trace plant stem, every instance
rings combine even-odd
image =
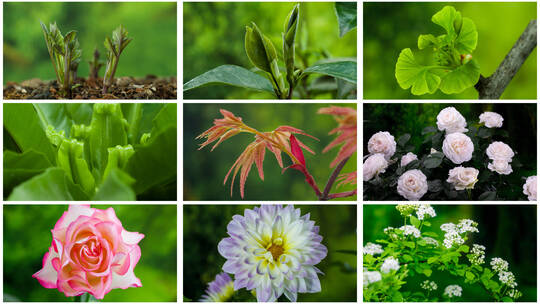
[[[357,194],[357,190],[356,189],[354,190],[340,193],[336,193],[330,194],[327,196],[327,200],[346,197],[352,196]]]
[[[346,163],[349,159],[351,157],[347,157],[347,158],[343,160],[337,165],[327,182],[325,187],[321,199],[320,197],[321,202],[329,199],[329,193],[336,179],[339,175],[340,172],[343,168]]]
[[[294,85],[293,81],[289,81],[289,92],[287,98],[288,99],[292,99],[292,98],[293,93]]]

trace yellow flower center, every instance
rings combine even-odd
[[[284,253],[283,242],[284,241],[280,238],[276,238],[271,242],[267,248],[266,248],[268,252],[270,252],[274,260],[274,261],[278,261],[279,257]]]

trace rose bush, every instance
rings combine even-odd
[[[101,299],[114,288],[142,287],[141,281],[134,275],[134,269],[140,259],[141,253],[140,247],[136,244],[145,236],[139,233],[126,231],[112,208],[101,210],[82,205],[71,205],[54,226],[52,233],[53,240],[48,252],[43,257],[43,268],[33,275],[43,287],[56,289],[70,297],[89,293],[97,299]]]
[[[533,200],[536,196],[530,185],[524,185],[528,176],[517,175],[515,168],[523,167],[514,148],[508,145],[510,134],[502,128],[504,118],[496,112],[485,112],[478,116],[479,120],[467,122],[462,114],[453,107],[448,107],[441,110],[436,118],[436,127],[432,125],[424,128],[421,135],[425,137],[420,147],[409,144],[412,134],[402,134],[395,137],[387,131],[380,131],[371,136],[367,144],[368,155],[364,154],[364,200],[371,200],[498,200]],[[387,162],[386,166],[374,166],[373,156],[377,153],[383,153]]]

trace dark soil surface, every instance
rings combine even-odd
[[[117,78],[108,90],[108,94],[102,94],[103,82],[102,78],[95,80],[89,80],[82,78],[77,78],[73,85],[79,85],[72,89],[72,94],[71,99],[177,99],[177,81],[176,77],[159,78],[153,75],[149,75],[144,78],[123,77]],[[46,81],[35,78],[19,83],[9,82],[4,86],[3,93],[4,99],[70,99],[60,95],[60,89],[56,80]]]

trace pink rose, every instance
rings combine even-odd
[[[141,256],[140,248],[137,244],[145,235],[135,232],[127,232],[122,226],[113,209],[101,210],[82,205],[71,205],[58,221],[52,231],[53,240],[49,252],[44,255],[42,269],[33,275],[45,288],[56,288],[67,296],[77,296],[87,292],[93,295],[96,299],[101,299],[110,291],[115,288],[142,287],[141,281],[134,275],[134,269]]]

